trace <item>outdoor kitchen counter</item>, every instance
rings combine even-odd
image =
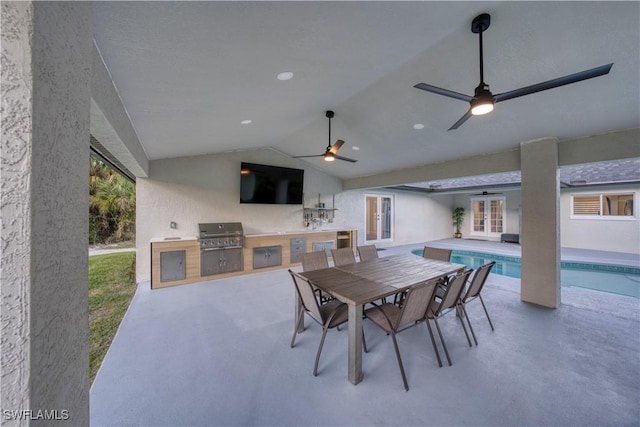
[[[150,240],[151,250],[151,285],[152,289],[170,286],[180,285],[195,282],[200,280],[200,252],[199,243],[195,237],[189,237],[173,238],[153,238]],[[176,275],[172,274],[177,270],[181,270]],[[167,269],[172,270],[169,274]],[[162,268],[164,262],[164,271]]]
[[[177,236],[175,237],[154,237],[150,239],[150,243],[168,242],[183,241],[196,241],[199,239],[195,236]]]
[[[334,230],[311,230],[280,232],[256,233],[245,235],[243,249],[243,271],[224,273],[208,276],[201,276],[200,255],[200,243],[196,236],[168,237],[155,237],[150,239],[151,251],[151,285],[152,289],[217,279],[251,273],[257,271],[265,271],[291,267],[299,265],[299,262],[291,262],[291,251],[292,239],[306,239],[305,252],[312,252],[318,244],[328,244],[332,247],[339,247],[339,233],[349,232],[354,237],[350,241],[355,252],[355,230],[336,229]],[[281,262],[275,265],[259,268],[254,268],[254,248],[280,247]],[[173,276],[173,270],[166,270],[167,263],[177,264],[179,268],[184,268],[184,277],[177,278]],[[184,267],[180,266],[180,262],[184,262]],[[165,269],[160,265],[165,262]],[[163,271],[166,277],[162,280]]]

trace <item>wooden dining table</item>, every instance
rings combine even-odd
[[[412,254],[388,256],[341,266],[303,272],[299,273],[308,279],[318,288],[348,305],[348,380],[354,384],[358,384],[362,379],[362,324],[364,305],[396,294],[406,290],[415,285],[465,269],[465,265],[446,262],[420,257]],[[296,316],[302,308],[298,298],[296,298]],[[301,324],[300,329],[305,327]]]

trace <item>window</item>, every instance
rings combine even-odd
[[[606,194],[572,195],[572,218],[591,218],[612,219],[616,218],[623,219],[632,219],[635,217],[634,206],[634,193],[627,193],[625,194]]]

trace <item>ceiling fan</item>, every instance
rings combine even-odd
[[[594,68],[514,90],[494,95],[489,91],[489,85],[484,82],[483,68],[483,52],[482,33],[490,27],[490,15],[485,13],[474,18],[471,27],[471,32],[479,34],[479,45],[480,83],[475,89],[475,95],[471,96],[423,83],[418,83],[413,87],[429,92],[468,102],[470,106],[469,110],[455,123],[448,130],[456,129],[473,115],[481,115],[492,111],[496,103],[577,82],[604,75],[609,73],[613,63]]]
[[[498,192],[494,192],[482,191],[481,193],[473,194],[470,195],[473,196],[480,196],[497,195],[502,195],[503,193]]]
[[[324,161],[334,161],[335,159],[342,160],[354,163],[358,161],[356,160],[337,155],[338,150],[339,150],[345,142],[342,140],[337,140],[333,147],[331,144],[331,120],[334,116],[334,112],[329,110],[324,114],[329,120],[329,143],[326,148],[325,153],[317,155],[301,156],[294,156],[294,158],[324,157]]]

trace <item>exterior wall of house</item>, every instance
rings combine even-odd
[[[91,4],[87,2],[2,2],[1,32],[2,46],[2,202],[1,206],[2,228],[2,329],[1,406],[3,410],[24,415],[8,419],[3,412],[2,425],[50,425],[48,420],[32,421],[20,411],[53,411],[70,425],[89,425],[88,285],[87,281],[89,126],[92,27]]]
[[[564,189],[561,193],[561,236],[562,246],[566,247],[607,251],[632,253],[640,254],[640,215],[638,211],[638,199],[640,195],[640,185],[636,184],[621,185],[601,186],[586,188],[572,188]],[[609,193],[622,193],[627,193],[631,192],[635,194],[634,205],[634,217],[630,219],[624,218],[597,219],[571,218],[571,201],[572,195]]]
[[[453,229],[450,222],[452,196],[444,195],[433,197],[428,196],[422,193],[383,189],[370,189],[368,190],[351,190],[336,195],[336,206],[340,208],[336,222],[339,227],[358,229],[358,245],[365,244],[365,196],[370,195],[390,195],[393,199],[393,237],[391,241],[376,243],[378,247],[396,246],[446,238],[453,236]]]
[[[501,189],[490,192],[500,193],[487,197],[505,197],[505,229],[504,233],[520,234],[520,213],[521,197],[519,188],[514,189]],[[463,207],[465,210],[465,215],[461,230],[463,238],[478,237],[472,235],[472,225],[471,221],[472,215],[472,206],[471,201],[472,197],[481,197],[473,194],[456,194],[453,197],[453,207]],[[485,240],[499,241],[500,237],[487,236]]]

